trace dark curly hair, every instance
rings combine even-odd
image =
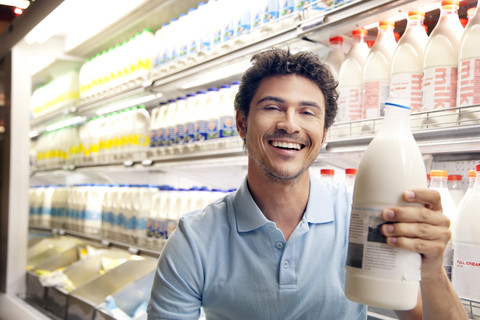
[[[320,61],[319,57],[314,53],[305,51],[293,54],[288,50],[274,48],[267,51],[256,54],[251,58],[253,64],[243,75],[239,89],[234,102],[235,110],[243,113],[246,119],[248,115],[251,101],[263,79],[271,76],[278,75],[294,74],[303,76],[309,79],[315,83],[323,93],[325,100],[325,129],[329,128],[333,123],[337,112],[337,102],[338,94],[336,90],[338,83],[334,78],[328,67]]]

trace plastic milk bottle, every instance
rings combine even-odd
[[[461,186],[462,182],[462,175],[454,174],[452,175],[448,175],[448,188],[456,206],[458,206],[458,205],[465,194],[465,190],[463,190]]]
[[[428,37],[425,31],[423,24],[425,13],[421,11],[412,11],[408,13],[408,23],[405,32],[399,41],[395,50],[392,60],[392,64],[389,97],[396,98],[408,99],[412,108],[412,112],[419,112],[422,104],[422,88],[423,66],[424,52]]]
[[[480,105],[480,52],[479,48],[480,38],[480,2],[477,2],[477,7],[475,13],[468,23],[466,28],[462,35],[459,46],[458,76],[457,89],[457,107],[476,105]],[[471,119],[480,119],[480,109],[479,107],[462,110],[460,116],[463,121],[464,118]]]
[[[355,179],[349,237],[349,244],[346,267],[345,293],[350,300],[360,303],[383,308],[398,310],[407,310],[416,307],[419,287],[421,260],[420,254],[407,250],[389,247],[380,229],[385,222],[381,217],[381,211],[387,207],[411,205],[402,201],[402,192],[414,188],[426,188],[427,182],[423,158],[410,130],[409,121],[410,108],[405,104],[397,104],[386,102],[385,116],[382,129],[378,132],[363,155]]]
[[[454,240],[454,261],[452,283],[459,297],[475,301],[480,301],[480,268],[480,254],[480,225],[479,220],[480,194],[480,165],[476,165],[476,181],[473,190],[458,209],[458,216],[455,231],[456,236]]]
[[[452,240],[455,237],[454,232],[455,219],[456,207],[454,200],[451,195],[447,183],[448,171],[444,170],[431,170],[430,173],[431,182],[430,183],[429,189],[433,189],[438,191],[441,196],[441,201],[443,210],[443,214],[450,219],[450,230],[452,233]],[[444,267],[446,272],[451,280],[452,267],[453,259],[453,252],[452,241],[449,241],[445,249],[444,256]]]
[[[378,34],[376,40],[367,57],[363,72],[363,117],[367,119],[383,116],[384,112],[384,104],[388,97],[392,57],[396,46],[395,38],[393,33],[394,25],[394,21],[379,21]]]
[[[337,121],[341,122],[358,120],[362,119],[362,96],[363,68],[369,52],[369,49],[364,39],[367,34],[367,30],[363,29],[357,29],[352,32],[354,42],[346,56],[346,57],[339,70],[338,77],[339,84],[338,89],[339,93]]]
[[[442,110],[456,107],[458,60],[458,52],[460,39],[464,30],[459,20],[458,13],[458,5],[459,1],[442,1],[441,14],[436,26],[430,36],[425,49],[424,62],[423,94],[422,111]],[[451,126],[456,120],[456,116],[454,111],[449,111],[446,113],[440,113],[430,116],[428,121],[423,124],[431,126],[435,124],[442,123],[446,126]]]
[[[342,36],[337,36],[329,39],[330,49],[324,62],[329,66],[331,71],[336,79],[338,79],[338,75],[340,68],[342,64],[345,59],[345,55],[342,48],[343,40]]]

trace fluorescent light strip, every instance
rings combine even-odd
[[[62,128],[72,125],[78,124],[84,122],[87,118],[84,116],[79,116],[71,118],[65,120],[46,127],[45,131],[53,131]]]
[[[27,9],[30,4],[31,3],[27,0],[1,0],[0,3],[0,5],[4,5],[16,7],[23,9]]]
[[[164,95],[160,93],[156,93],[158,94],[153,94],[124,101],[107,106],[96,111],[97,116],[98,115],[102,115],[120,110],[130,107],[142,104],[153,100],[157,98],[159,98]]]

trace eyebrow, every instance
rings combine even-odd
[[[273,96],[266,96],[258,101],[256,104],[258,105],[265,101],[272,101],[282,103],[286,103],[286,100],[283,99],[279,97]],[[302,101],[298,104],[302,106],[308,106],[313,107],[320,110],[321,111],[322,109],[319,104],[313,101]]]

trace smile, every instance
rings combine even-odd
[[[281,149],[290,150],[299,151],[305,147],[305,145],[297,143],[291,142],[290,142],[271,141],[270,142],[270,143],[273,147]]]

